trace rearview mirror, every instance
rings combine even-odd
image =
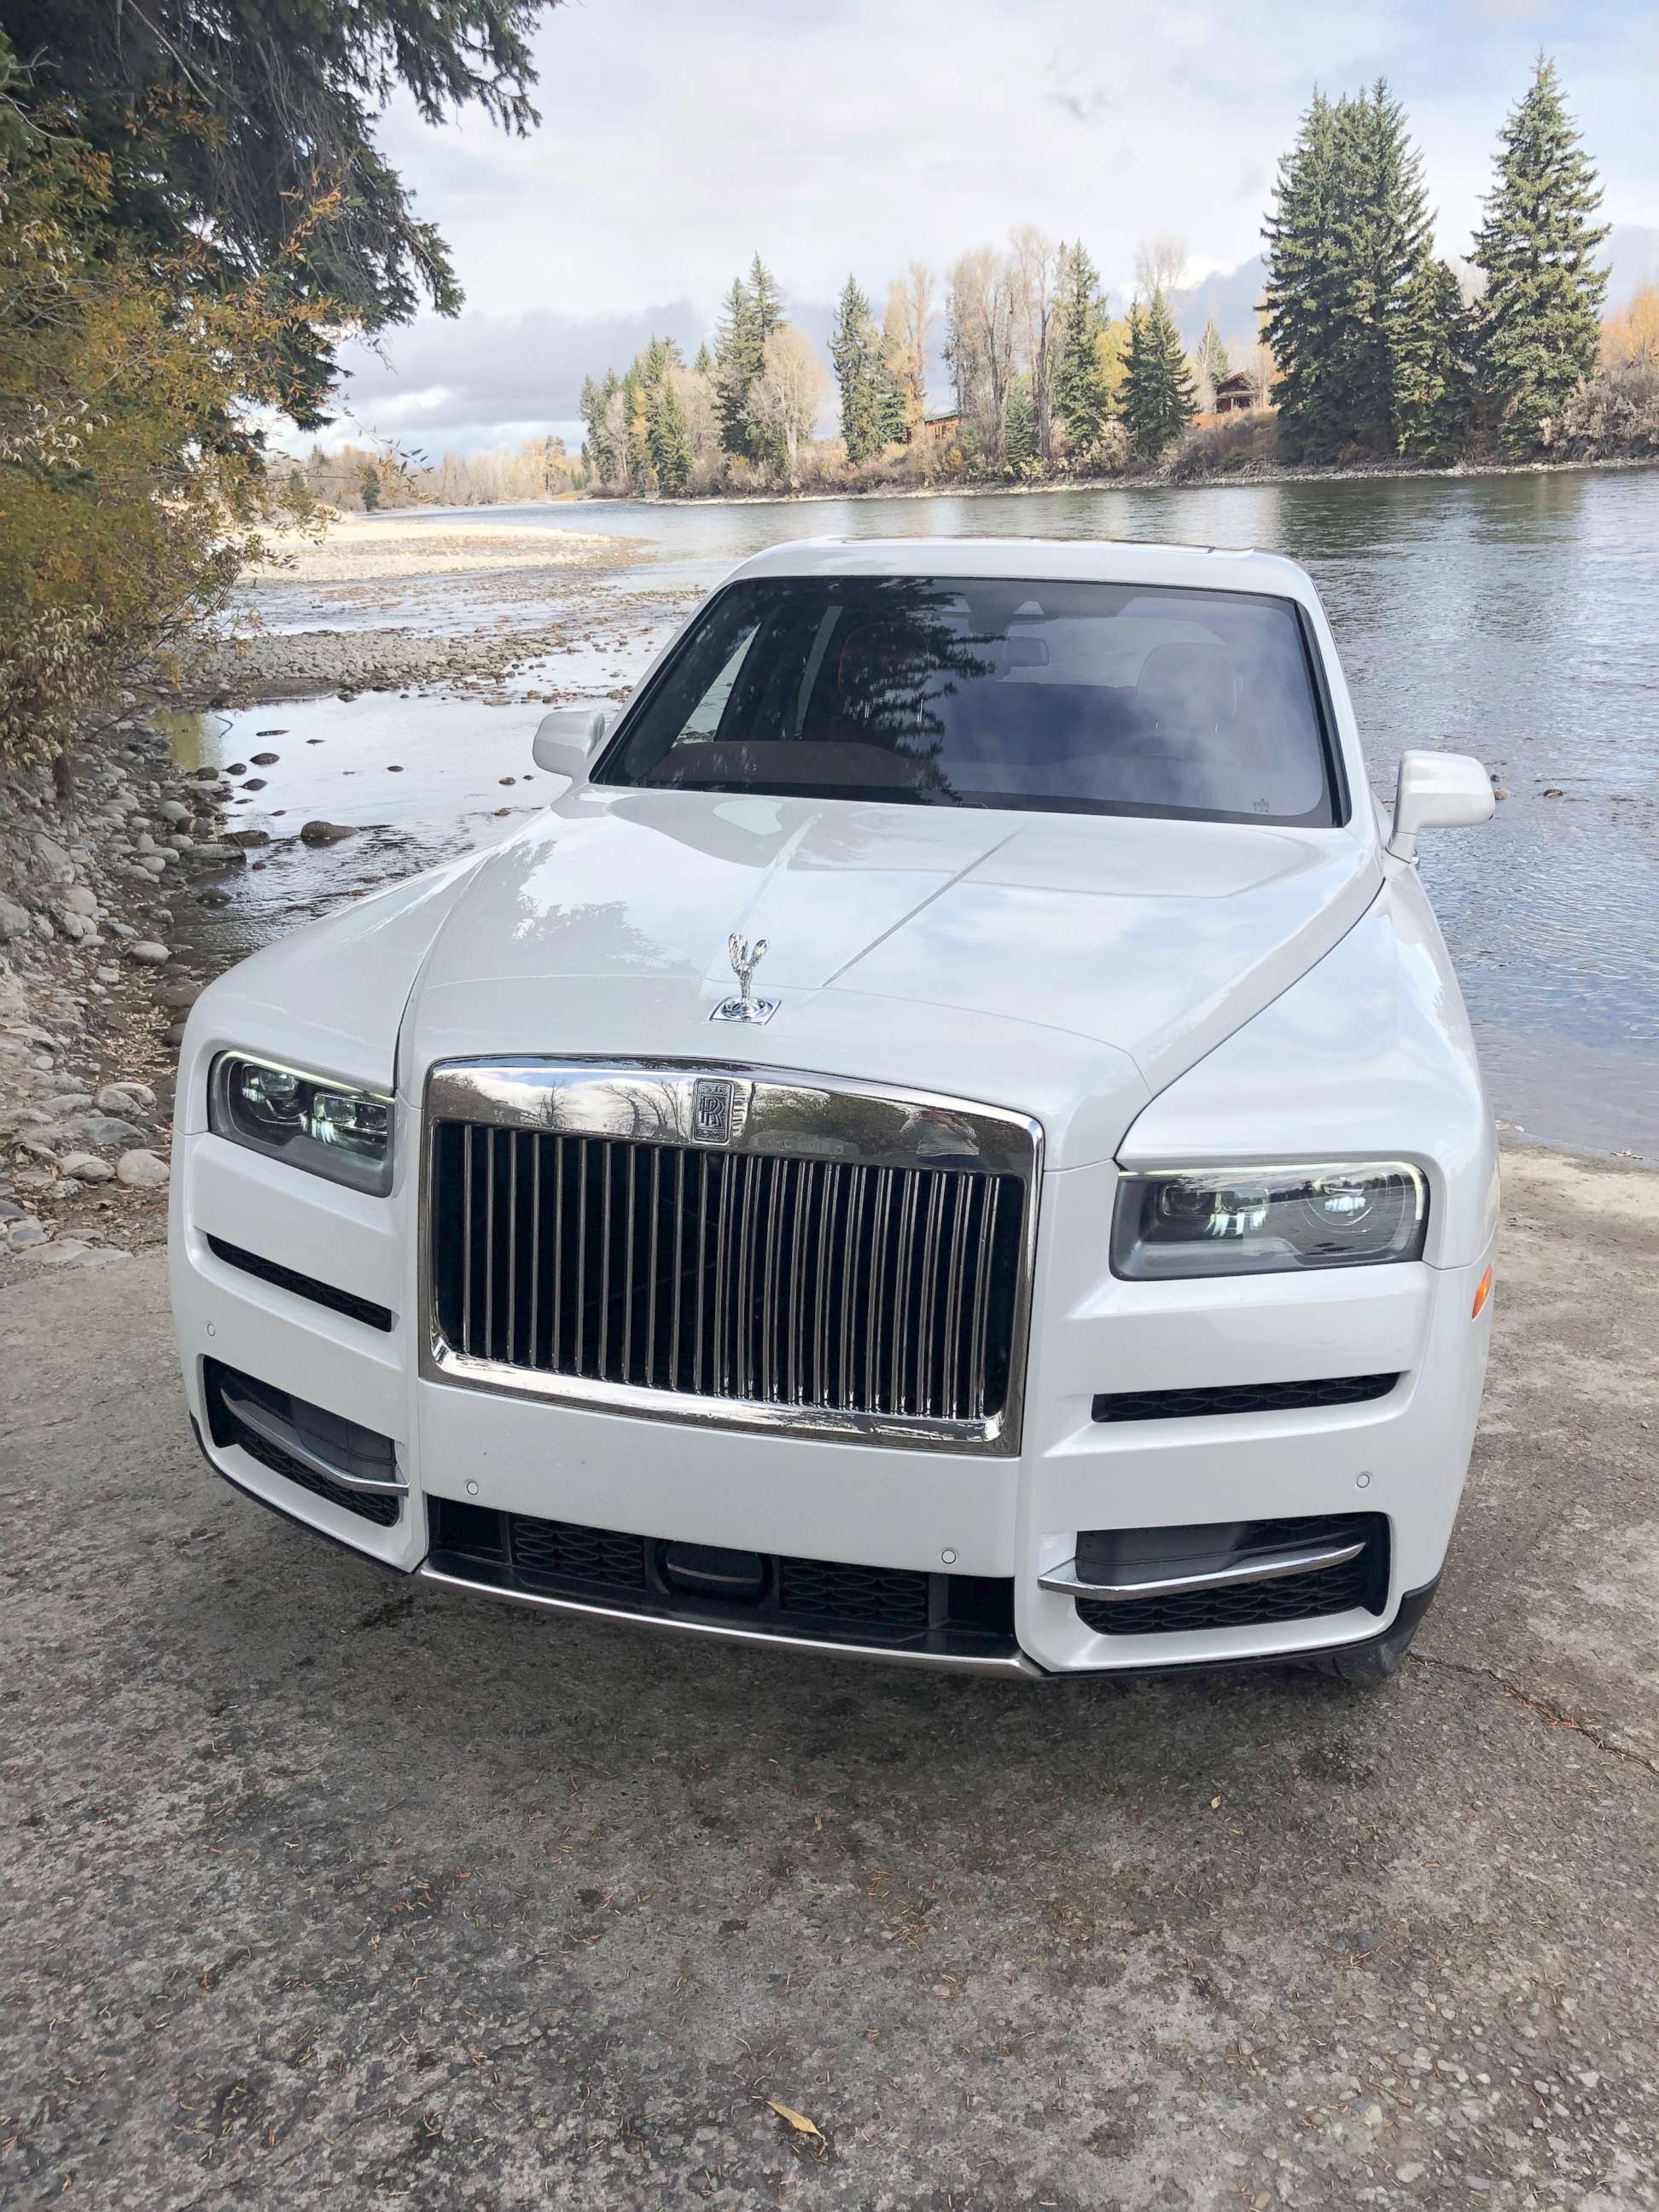
[[[1486,822],[1494,811],[1495,801],[1490,775],[1480,762],[1470,756],[1409,750],[1401,757],[1389,852],[1403,861],[1414,859],[1416,833],[1428,828],[1472,826]]]
[[[563,775],[577,784],[585,780],[590,763],[608,731],[614,716],[611,709],[590,703],[555,709],[542,718],[532,740],[532,755],[538,767],[548,772]]]

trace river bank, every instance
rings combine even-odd
[[[160,1237],[166,1189],[119,1180],[125,1152],[167,1153],[173,1043],[188,1003],[214,975],[289,928],[430,863],[495,838],[544,800],[529,743],[545,708],[578,698],[623,699],[691,605],[738,560],[803,528],[791,501],[642,506],[634,503],[350,519],[246,579],[238,607],[184,682],[128,693],[115,726],[87,738],[78,792],[61,804],[41,771],[0,787],[0,1241],[77,1259]],[[1367,742],[1373,792],[1386,799],[1400,749],[1436,737],[1486,760],[1504,798],[1486,830],[1425,842],[1424,870],[1454,951],[1504,1133],[1609,1156],[1659,1159],[1659,750],[1652,732],[1650,672],[1659,646],[1650,578],[1659,483],[1651,472],[1526,470],[1486,480],[1243,485],[1217,490],[1006,493],[817,503],[812,534],[935,536],[944,574],[957,533],[1160,538],[1280,549],[1308,565],[1327,600]],[[99,1103],[125,1085],[132,1111]],[[326,842],[301,834],[317,820],[331,825]]]
[[[1205,490],[1245,485],[1458,481],[1659,469],[1659,453],[1588,459],[1462,461],[1439,465],[1387,461],[1326,466],[1298,465],[1252,459],[1220,469],[1186,468],[1176,459],[1142,470],[1078,475],[1057,473],[1028,478],[981,481],[946,476],[918,484],[897,479],[858,484],[764,488],[707,494],[654,495],[639,502],[643,507],[745,507],[757,505],[998,497],[1012,494],[1140,492],[1160,489]],[[610,493],[576,494],[576,505],[615,499]],[[494,506],[481,505],[465,513],[491,514]]]

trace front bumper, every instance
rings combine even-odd
[[[1055,1229],[1110,1218],[1112,1171],[1089,1168],[1049,1177],[1045,1184],[1022,1455],[1009,1459],[697,1427],[465,1388],[419,1374],[415,1235],[409,1191],[365,1198],[204,1134],[185,1140],[176,1163],[171,1281],[187,1396],[204,1448],[216,1470],[246,1492],[391,1569],[526,1603],[735,1638],[1018,1675],[1154,1669],[1284,1658],[1373,1641],[1439,1573],[1457,1505],[1479,1404],[1491,1310],[1470,1318],[1485,1257],[1468,1267],[1391,1266],[1336,1273],[1142,1285],[1105,1273],[1103,1242]],[[745,1624],[737,1616],[529,1589],[436,1544],[440,1503],[641,1540],[1007,1586],[1012,1632],[999,1643],[956,1649],[944,1632],[904,1647]],[[1092,1626],[1062,1574],[1087,1532],[1363,1514],[1386,1526],[1386,1582],[1368,1603],[1318,1615],[1127,1634]],[[296,1480],[215,1426],[209,1399],[212,1362],[390,1441],[401,1493],[395,1518],[368,1519],[349,1498]],[[1382,1372],[1400,1378],[1385,1395],[1355,1403],[1115,1422],[1094,1418],[1101,1395],[1294,1382]],[[210,1238],[385,1310],[389,1328],[324,1305],[219,1257]]]

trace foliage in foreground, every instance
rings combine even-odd
[[[547,0],[355,0],[338,6],[307,0],[0,0],[0,772],[48,757],[62,764],[77,715],[218,605],[254,544],[252,528],[269,499],[258,410],[321,422],[341,337],[407,319],[423,298],[452,314],[461,302],[440,237],[416,216],[398,178],[373,144],[374,120],[399,85],[428,122],[471,102],[514,131],[533,123],[527,32]],[[379,473],[359,469],[356,491],[365,504],[380,498]]]
[[[81,146],[19,134],[0,153],[0,772],[62,754],[79,702],[109,688],[220,599],[240,565],[264,484],[252,442],[227,427],[247,380],[240,372],[250,356],[266,356],[283,341],[258,297],[193,292],[190,269],[108,241],[108,164]]]

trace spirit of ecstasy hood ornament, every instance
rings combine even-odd
[[[756,997],[752,993],[753,973],[768,951],[768,941],[762,938],[752,944],[734,933],[728,938],[727,952],[738,987],[738,995],[724,999],[715,1006],[710,1018],[715,1022],[765,1023],[776,1010],[779,1002],[775,998]]]

